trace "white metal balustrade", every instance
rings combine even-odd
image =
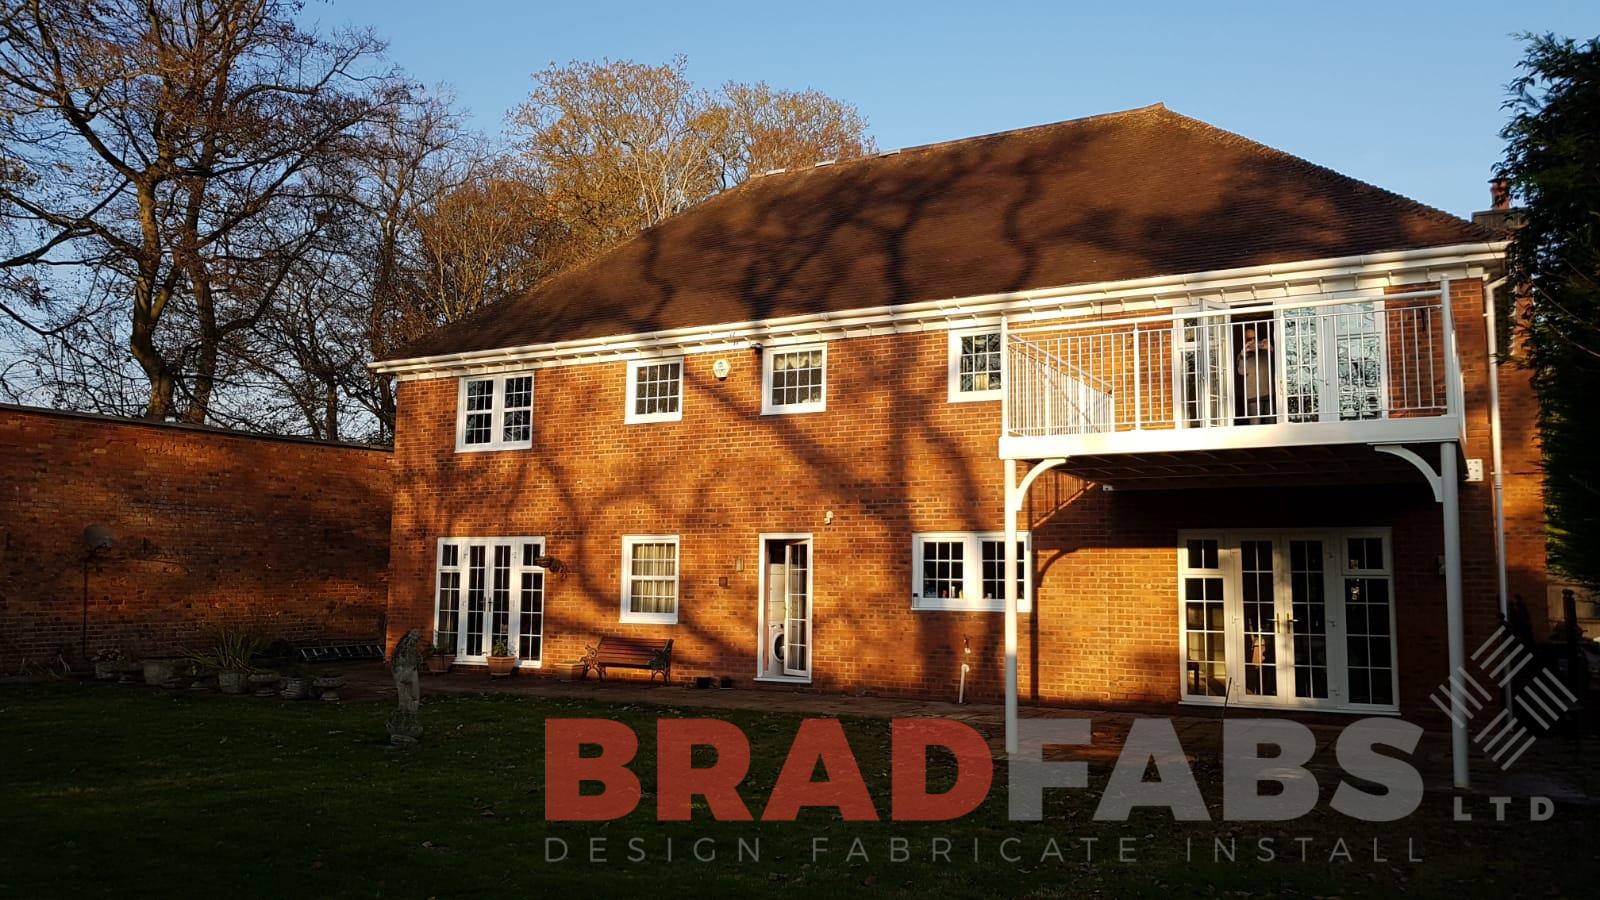
[[[1080,320],[1005,327],[1004,436],[1020,440],[1214,429],[1214,443],[1189,434],[1184,446],[1229,445],[1247,429],[1337,423],[1382,423],[1447,417],[1459,409],[1459,371],[1450,312],[1439,290],[1379,295],[1324,297],[1294,302],[1198,306],[1169,314]],[[1244,443],[1272,443],[1270,435],[1290,432],[1261,431]],[[1162,440],[1154,438],[1129,449],[1159,449]],[[1404,431],[1402,426],[1383,425],[1385,438]],[[1115,451],[1116,445],[1098,439],[1096,447]]]

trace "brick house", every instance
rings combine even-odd
[[[1157,106],[759,176],[510,301],[442,330],[375,369],[399,379],[389,640],[416,626],[459,642],[459,662],[473,664],[504,637],[529,669],[574,659],[602,634],[674,638],[676,673],[836,691],[955,698],[964,662],[968,697],[1001,697],[1010,658],[1022,702],[1153,707],[1218,704],[1313,713],[1398,713],[1443,722],[1427,699],[1461,651],[1491,633],[1508,594],[1543,597],[1542,518],[1527,375],[1509,368],[1499,374],[1503,423],[1492,415],[1487,303],[1504,268],[1497,233]],[[1504,482],[1505,552],[1497,552],[1495,481]]]

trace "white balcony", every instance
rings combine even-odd
[[[1461,432],[1461,389],[1459,360],[1447,298],[1440,289],[1404,293],[1317,296],[1291,301],[1199,305],[1168,314],[1043,322],[1005,328],[1002,458],[1027,459],[1457,440]]]

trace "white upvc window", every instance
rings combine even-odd
[[[625,424],[678,421],[682,420],[684,357],[654,357],[629,361],[627,365],[627,378]]]
[[[530,372],[477,376],[463,376],[459,381],[456,448],[458,452],[471,452],[530,448],[532,444],[532,404],[534,376]]]
[[[624,623],[653,624],[676,624],[678,620],[679,554],[679,537],[675,535],[631,535],[622,537],[621,608],[620,621]]]
[[[1005,611],[1004,532],[937,532],[913,534],[912,609],[929,610]],[[1031,534],[1019,531],[1017,569],[1019,611],[1031,611],[1032,592],[1031,565]]]
[[[762,415],[819,412],[826,409],[826,370],[827,350],[826,343],[768,348],[763,357],[763,388]]]
[[[948,401],[955,402],[998,400],[1001,396],[1001,333],[996,327],[987,329],[953,330],[949,334]]]
[[[490,538],[474,537],[441,538],[438,542],[433,643],[441,652],[454,653],[461,662],[483,662],[497,643],[503,641],[522,666],[538,666],[542,663],[545,568],[540,565],[546,541],[540,536]]]

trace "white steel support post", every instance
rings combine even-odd
[[[1453,442],[1440,443],[1440,465],[1439,469],[1443,523],[1448,655],[1450,673],[1452,771],[1454,787],[1462,790],[1469,786],[1467,719],[1469,715],[1465,705],[1463,675],[1465,662],[1465,637],[1462,581],[1457,444]]]
[[[1066,458],[1047,458],[1034,464],[1019,483],[1017,479],[1017,460],[1005,459],[1005,545],[1003,553],[1004,572],[1012,577],[1004,577],[1005,715],[1007,755],[1017,753],[1018,679],[1017,649],[1018,645],[1018,580],[1015,576],[1019,561],[1017,550],[1017,518],[1021,513],[1031,485],[1044,473],[1066,463]],[[1030,570],[1025,577],[1033,577]]]
[[[1015,574],[1017,563],[1016,543],[1017,539],[1016,515],[1021,504],[1017,482],[1017,460],[1005,459],[1005,511],[1003,559],[1004,563],[1003,578],[1005,586],[1004,621],[1005,685],[1005,738],[1008,757],[1018,752],[1018,659],[1018,594]]]
[[[1410,463],[1424,476],[1441,508],[1443,531],[1447,639],[1452,728],[1451,735],[1453,785],[1463,789],[1469,786],[1467,719],[1470,714],[1465,704],[1464,690],[1465,639],[1460,532],[1458,453],[1461,447],[1455,442],[1448,441],[1439,443],[1439,463],[1437,473],[1430,463],[1415,452],[1401,445],[1375,445],[1374,450],[1403,459]]]

